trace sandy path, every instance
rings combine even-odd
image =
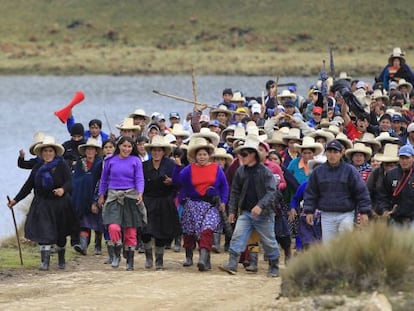
[[[135,260],[135,271],[125,271],[125,260],[121,262],[120,268],[116,270],[107,265],[102,264],[105,256],[76,256],[72,262],[68,263],[65,271],[60,271],[55,268],[57,256],[52,256],[52,269],[47,273],[31,270],[22,275],[3,277],[0,283],[0,310],[45,310],[49,309],[76,310],[218,310],[261,310],[273,308],[275,299],[278,295],[280,286],[280,278],[266,278],[267,264],[260,258],[260,270],[258,274],[247,274],[240,264],[238,275],[232,276],[220,271],[217,267],[228,259],[228,254],[212,254],[212,261],[213,269],[209,272],[198,272],[196,266],[185,268],[181,267],[184,257],[184,252],[176,253],[166,249],[164,260],[165,271],[144,270],[144,255],[136,253]]]

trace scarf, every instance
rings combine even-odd
[[[35,175],[35,185],[43,190],[53,190],[54,186],[54,183],[53,178],[51,173],[54,168],[62,161],[62,157],[56,157],[53,161],[46,163],[43,164],[37,171]]]
[[[408,171],[403,171],[403,176],[402,174],[401,182],[398,184],[393,193],[393,197],[397,197],[400,194],[404,187],[407,183],[411,176],[413,171],[413,167],[410,167],[412,168]]]

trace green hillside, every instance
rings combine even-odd
[[[375,73],[383,66],[394,46],[401,46],[407,53],[408,62],[414,58],[413,25],[414,18],[413,4],[410,0],[388,1],[381,3],[377,1],[312,1],[230,0],[224,1],[150,0],[85,0],[2,0],[0,4],[2,15],[0,22],[0,73],[17,73],[66,74],[99,73],[123,74],[154,73],[162,74],[187,72],[193,64],[199,74],[292,74],[307,75],[319,72],[323,59],[329,60],[328,48],[333,47],[337,69],[357,73]]]

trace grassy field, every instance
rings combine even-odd
[[[388,1],[380,3],[369,0],[359,3],[349,0],[340,2],[325,0],[318,1],[232,0],[223,1],[155,0],[114,1],[106,0],[71,1],[55,0],[5,0],[0,2],[1,17],[0,22],[0,74],[81,74],[85,73],[110,74],[165,74],[188,73],[193,64],[198,74],[262,75],[279,74],[311,75],[319,73],[324,58],[329,69],[329,46],[334,50],[336,71],[344,70],[354,74],[376,74],[385,63],[394,46],[401,46],[407,53],[407,61],[414,63],[414,44],[411,40],[414,23],[414,11],[408,9],[413,6],[409,0]]]

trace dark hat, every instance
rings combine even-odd
[[[225,94],[229,95],[233,95],[233,92],[231,88],[225,88],[222,93],[222,95],[227,95]]]
[[[295,107],[295,103],[291,100],[286,100],[284,104],[285,107]]]
[[[395,113],[392,117],[392,122],[402,122],[403,120],[402,115],[396,114]]]
[[[74,123],[70,130],[70,135],[73,136],[77,135],[84,136],[84,128],[82,124],[80,123]]]
[[[331,141],[327,144],[326,149],[327,150],[331,149],[339,151],[342,151],[344,147],[343,146],[338,140],[335,139]]]

